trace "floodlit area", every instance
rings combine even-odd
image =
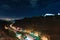
[[[16,35],[15,36],[20,40],[49,40],[46,36],[42,35],[44,36],[41,36],[42,33],[37,31],[33,31],[29,29],[30,30],[25,29],[24,31],[23,28],[18,27],[16,28],[15,26],[11,26],[14,24],[10,24],[10,26],[8,28],[5,24],[5,29],[7,29],[14,32]]]

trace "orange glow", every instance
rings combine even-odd
[[[34,35],[37,36],[38,36],[38,32],[35,32]]]
[[[31,30],[24,30],[24,32],[31,33]]]
[[[47,40],[49,39],[45,36],[42,36],[41,39],[43,40]]]
[[[5,29],[7,29],[9,28],[5,26]]]

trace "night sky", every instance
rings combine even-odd
[[[0,17],[5,17],[9,18],[7,17],[16,18],[28,17],[37,16],[44,15],[46,13],[52,13],[56,14],[60,12],[60,0],[0,0]]]

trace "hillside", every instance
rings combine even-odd
[[[20,27],[20,28],[23,28],[25,30],[25,29],[33,30],[33,31],[38,31],[38,32],[41,32],[50,36],[50,40],[60,40],[60,16],[47,16],[47,17],[39,16],[39,17],[24,18],[25,19],[15,20],[15,23],[13,24],[13,26]],[[4,39],[5,40],[5,39],[7,40],[17,40],[15,39],[15,35],[13,35],[13,32],[9,32],[9,30],[7,30],[4,28],[6,24],[9,27],[10,24],[12,23],[8,21],[3,21],[3,20],[0,20],[0,28],[1,30],[0,30],[0,36],[1,38],[0,38],[1,40]],[[6,39],[7,37],[8,39]],[[4,38],[5,38],[5,39]]]
[[[16,20],[16,23],[13,25],[21,27],[25,29],[29,29],[32,30],[33,29],[35,31],[41,31],[41,32],[46,34],[49,35],[50,35],[51,40],[58,40],[56,39],[60,40],[59,36],[60,38],[60,16],[53,16],[43,17],[42,16],[38,17],[27,18],[20,20]]]

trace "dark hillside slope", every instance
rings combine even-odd
[[[60,16],[53,16],[55,17],[51,16],[49,17],[37,17],[27,18],[20,20],[16,20],[16,23],[13,25],[18,26],[19,26],[26,29],[31,29],[41,31],[44,33],[45,33],[51,36],[51,40],[60,40],[59,36],[60,38]]]

